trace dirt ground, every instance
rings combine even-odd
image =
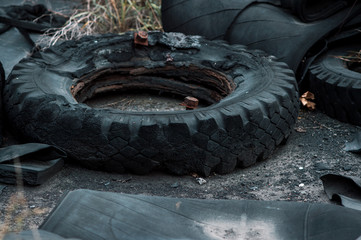
[[[324,192],[320,176],[330,173],[361,177],[361,156],[344,151],[345,141],[351,141],[354,133],[361,128],[334,120],[317,111],[311,112],[302,109],[293,133],[286,144],[279,147],[270,158],[251,167],[244,169],[239,169],[231,174],[223,175],[212,175],[205,179],[206,183],[200,185],[195,175],[179,176],[170,175],[166,173],[158,172],[143,176],[127,174],[113,174],[88,170],[72,164],[67,163],[64,168],[44,184],[36,187],[24,186],[24,201],[17,204],[14,197],[20,188],[13,186],[6,186],[0,195],[0,221],[10,230],[20,230],[38,227],[49,213],[57,204],[65,192],[77,189],[88,189],[123,193],[206,199],[236,199],[269,200],[330,203]]]

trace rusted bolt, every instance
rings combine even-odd
[[[144,31],[139,31],[134,33],[134,43],[137,45],[141,45],[148,46],[148,33]]]
[[[185,96],[184,102],[179,105],[181,105],[186,107],[186,110],[189,110],[194,109],[198,107],[199,100],[197,98],[188,96],[186,98]]]
[[[167,53],[166,56],[166,62],[173,62],[174,59],[173,58],[170,53]]]

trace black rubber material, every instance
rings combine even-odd
[[[361,133],[359,130],[358,132],[354,134],[353,140],[350,142],[346,142],[345,145],[344,150],[347,151],[355,153],[361,153]]]
[[[95,37],[86,37],[78,41],[71,41],[35,54],[15,66],[5,85],[4,97],[8,116],[15,129],[34,141],[60,146],[73,158],[90,168],[121,172],[129,171],[141,174],[147,173],[157,167],[164,167],[173,173],[182,174],[193,172],[208,176],[213,170],[219,173],[230,173],[236,166],[245,167],[268,157],[275,148],[289,136],[297,117],[299,108],[297,86],[293,73],[284,63],[280,63],[260,51],[250,51],[241,46],[230,46],[222,42],[206,40],[200,37],[171,33],[151,32],[149,36],[149,47],[134,46],[132,33],[121,35],[106,35]],[[163,90],[186,96],[190,95],[213,104],[207,107],[188,111],[164,112],[126,112],[114,109],[94,109],[77,101],[84,101],[96,92],[116,89],[125,91],[131,88],[139,88]]]
[[[307,71],[299,68],[303,59],[312,47],[312,54],[316,55],[325,48],[323,40],[338,33],[347,25],[349,21],[361,14],[361,1],[354,5],[352,1],[337,0],[329,1],[317,1],[295,0],[286,1],[268,0],[227,1],[217,0],[212,1],[204,0],[162,0],[162,20],[165,31],[174,31],[189,34],[201,35],[209,39],[223,39],[228,41],[232,44],[242,44],[254,49],[261,49],[287,63],[292,70],[303,73]],[[296,16],[290,14],[291,13],[283,8],[290,8]],[[302,20],[307,21],[319,20],[312,23],[305,24]],[[360,20],[356,24],[360,24]]]
[[[212,40],[219,39],[223,39],[226,32],[232,22],[241,11],[249,5],[255,2],[273,2],[274,0],[227,0],[228,1],[220,0],[163,0],[161,9],[162,11],[162,22],[164,30],[168,32],[181,32],[188,35],[200,35]]]
[[[320,180],[322,180],[325,192],[329,199],[337,202],[346,207],[361,211],[361,178],[355,177],[344,176],[332,174],[328,174],[321,176]]]
[[[40,4],[32,5],[27,4],[19,6],[6,6],[0,8],[0,23],[11,26],[17,27],[31,31],[43,33],[50,28],[57,28],[63,26],[67,20],[64,16],[56,15],[48,10],[44,5]],[[0,31],[1,34],[5,31]]]
[[[193,239],[257,239],[328,240],[354,240],[361,235],[361,211],[328,204],[292,202],[281,201],[277,202],[241,200],[189,199],[124,194],[86,190],[76,190],[66,194],[64,198],[42,224],[40,229],[55,233],[63,237],[76,237],[84,239],[99,240],[105,239],[110,240],[120,239],[127,240],[142,240],[155,239],[159,240],[178,239],[188,240]]]
[[[1,239],[4,240],[79,240],[81,239],[69,238],[65,238],[61,237],[58,235],[42,230],[32,229],[33,230],[29,230],[20,232],[13,232],[5,234],[5,236]]]
[[[318,1],[310,0],[281,0],[281,5],[285,8],[289,8],[293,12],[304,22],[311,22],[322,19],[326,18],[345,8],[350,5],[357,0],[316,0]]]
[[[334,56],[347,56],[350,51],[360,51],[361,47],[361,44],[344,44],[346,45],[329,50],[315,61],[311,66],[309,70],[309,79],[310,89],[315,95],[317,108],[323,111],[328,115],[341,121],[351,123],[357,125],[361,125],[361,73],[348,69],[345,62]]]
[[[164,30],[170,32],[181,32],[190,35],[200,35],[212,40],[217,39],[224,39],[227,29],[231,27],[237,16],[242,14],[242,11],[249,7],[258,3],[267,3],[278,7],[282,12],[282,8],[289,9],[302,21],[310,22],[326,18],[349,6],[352,6],[353,0],[321,0],[317,1],[303,0],[240,0],[211,0],[162,0],[162,21]],[[278,34],[279,29],[275,28],[277,31]]]
[[[21,168],[22,179],[24,183],[32,185],[39,185],[43,183],[57,172],[63,167],[66,154],[61,150],[55,147],[44,144],[34,143],[27,143],[27,144],[7,146],[9,147],[0,148],[0,182],[11,184],[17,184],[18,173]]]
[[[0,34],[2,34],[10,29],[10,27],[16,27],[23,36],[27,42],[35,48],[35,44],[29,33],[30,32],[40,33],[44,33],[48,30],[55,28],[58,28],[64,25],[67,20],[64,16],[58,15],[51,12],[43,5],[41,4],[32,5],[27,4],[20,6],[6,6],[0,8],[0,24],[4,24],[0,29]]]
[[[2,62],[5,72],[5,76],[7,77],[15,64],[35,50],[34,47],[34,43],[41,37],[41,33],[47,30],[61,26],[67,19],[60,15],[56,14],[51,11],[60,12],[66,14],[73,8],[80,5],[80,0],[32,0],[30,5],[24,4],[24,0],[13,0],[9,1],[0,1],[0,61]]]
[[[326,19],[308,24],[303,23],[297,18],[280,8],[267,4],[257,4],[249,7],[240,14],[232,24],[224,38],[232,44],[243,44],[252,49],[260,49],[277,57],[279,61],[286,62],[292,70],[297,71],[303,59],[312,47],[314,52],[318,49],[323,49],[324,45],[323,40],[340,31],[350,19],[354,18],[356,14],[359,14],[361,10],[361,4],[357,4],[352,10],[348,8],[341,11]]]

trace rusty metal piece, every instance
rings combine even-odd
[[[173,62],[174,59],[173,58],[170,53],[167,53],[166,58],[166,62]]]
[[[189,110],[194,109],[198,107],[199,100],[197,98],[189,96],[187,96],[186,98],[185,96],[184,102],[179,105],[181,105],[186,107],[186,110]]]
[[[74,97],[80,90],[81,90],[85,87],[85,83],[82,81],[79,82],[75,84],[77,85],[72,85],[71,88],[71,92]]]
[[[137,46],[138,45],[148,46],[148,33],[144,31],[139,31],[134,33],[134,42]]]

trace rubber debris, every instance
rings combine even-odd
[[[330,200],[334,201],[343,206],[361,211],[361,178],[344,176],[332,174],[322,175],[320,179],[323,181],[324,190],[326,194]]]
[[[60,149],[50,145],[35,143],[26,143],[28,144],[14,145],[8,147],[0,148],[0,182],[10,184],[16,184],[18,180],[30,185],[40,185],[55,174],[63,167],[66,154]]]
[[[347,142],[345,145],[345,146],[344,150],[347,151],[355,153],[361,153],[361,132],[359,132],[355,134],[353,140],[351,142]]]
[[[134,195],[86,190],[69,191],[63,199],[42,224],[40,229],[57,234],[65,238],[76,238],[96,240],[105,239],[109,240],[116,239],[128,240],[161,239],[295,239],[324,240],[355,239],[361,235],[361,212],[351,209],[329,204],[290,202],[277,202],[242,200],[187,199],[139,195]]]

